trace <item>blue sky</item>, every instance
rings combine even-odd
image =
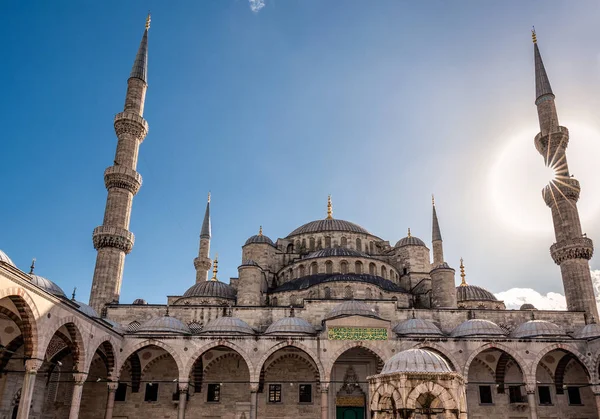
[[[551,217],[539,194],[547,176],[532,143],[538,122],[534,105],[533,60],[530,27],[536,25],[540,47],[557,100],[560,122],[571,128],[570,167],[582,183],[581,214],[587,235],[600,240],[600,179],[594,166],[600,147],[600,49],[596,41],[600,4],[595,1],[446,2],[267,0],[260,12],[253,12],[247,0],[215,1],[1,2],[0,7],[0,65],[3,203],[0,209],[0,247],[25,271],[33,256],[38,259],[36,272],[57,282],[68,293],[77,285],[79,300],[88,300],[96,254],[91,241],[91,230],[102,222],[106,193],[101,174],[112,163],[116,144],[111,118],[122,110],[127,78],[142,34],[147,10],[153,11],[149,40],[149,86],[144,114],[151,129],[141,148],[138,169],[145,181],[134,202],[131,226],[137,241],[126,263],[121,303],[140,297],[163,304],[167,295],[180,295],[195,282],[194,262],[207,192],[212,190],[213,251],[219,252],[221,280],[237,275],[242,243],[261,226],[270,238],[284,237],[300,224],[326,216],[326,194],[332,194],[335,217],[355,222],[394,244],[408,229],[428,242],[431,234],[430,194],[435,193],[448,263],[456,267],[464,256],[468,281],[496,292],[519,286],[562,292],[560,276],[547,251],[553,240]],[[600,270],[597,256],[590,265]]]

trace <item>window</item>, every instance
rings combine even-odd
[[[304,265],[300,265],[298,268],[298,277],[302,277],[305,276],[305,269]]]
[[[345,237],[341,237],[340,242],[340,246],[342,247],[346,247],[347,245],[347,238]]]
[[[362,263],[360,261],[356,261],[355,264],[355,273],[358,274],[362,274]]]
[[[325,287],[324,290],[324,298],[328,298],[327,299],[331,298],[331,291],[329,287]]]
[[[327,237],[329,236],[325,237],[325,246],[326,248],[330,248],[331,246],[331,237]]]
[[[376,265],[374,263],[370,263],[372,264],[369,264],[369,274],[372,275],[376,275]]]
[[[311,275],[315,275],[318,274],[318,266],[316,262],[314,263],[312,263],[310,267],[310,273]]]
[[[310,384],[300,384],[299,387],[299,403],[312,403],[312,385]]]
[[[552,403],[551,397],[550,388],[549,386],[538,386],[538,390],[539,402],[540,405],[551,405]]]
[[[362,245],[361,240],[362,239],[358,238],[356,240],[356,250],[361,251],[362,251]]]
[[[149,402],[153,402],[157,401],[158,397],[158,384],[156,383],[147,383],[146,386],[144,401]]]
[[[367,299],[371,299],[372,297],[372,293],[371,288],[366,288],[365,293],[365,298]]]
[[[282,385],[280,384],[269,384],[268,402],[271,403],[281,403],[282,400],[281,395]]]
[[[310,238],[309,241],[309,245],[310,251],[314,251],[315,249],[315,238]]]
[[[483,385],[485,386],[479,386],[480,405],[481,404],[491,404],[493,403],[492,396],[491,386],[487,385]]]
[[[317,241],[317,250],[321,250],[323,248],[322,243],[322,242],[321,238],[318,238]]]
[[[567,390],[569,402],[570,405],[580,405],[582,404],[580,392],[579,387],[574,387],[570,386],[566,388],[568,389]]]
[[[348,263],[346,261],[342,261],[340,264],[340,269],[342,274],[347,274],[348,272]]]
[[[353,297],[353,292],[351,287],[350,286],[346,286],[344,289],[344,298],[347,299],[352,299]]]
[[[512,403],[520,403],[524,402],[521,392],[521,386],[509,386],[509,402]]]
[[[333,265],[332,261],[326,261],[325,265],[326,269],[326,273],[328,274],[332,274],[333,272]]]
[[[387,271],[385,267],[385,266],[382,265],[381,268],[381,277],[385,279],[387,279]]]
[[[115,401],[122,402],[126,401],[127,385],[126,383],[118,383],[118,386],[115,393]]]
[[[212,402],[216,403],[220,402],[220,384],[208,384],[207,395],[207,402]]]

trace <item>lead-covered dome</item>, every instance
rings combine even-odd
[[[589,340],[593,339],[600,338],[600,325],[596,323],[591,323],[584,326],[574,333],[574,337],[578,339],[585,339]]]
[[[6,253],[0,249],[0,262],[3,262],[14,267],[16,267],[16,266]]]
[[[90,306],[84,303],[74,300],[72,301],[79,306],[78,310],[88,316],[94,318],[98,318],[100,317],[96,311]]]
[[[30,272],[29,276],[33,284],[56,296],[62,297],[66,297],[64,291],[56,284],[50,280],[41,276],[31,273]]]
[[[402,351],[395,355],[385,362],[384,366],[381,372],[382,374],[399,373],[451,373],[453,370],[445,359],[440,355],[432,351],[424,349],[410,349]]]
[[[355,300],[349,300],[340,304],[333,308],[329,314],[327,315],[326,319],[330,319],[338,317],[347,316],[359,316],[374,317],[379,318],[379,316],[373,307],[363,302]]]
[[[333,248],[327,248],[315,251],[307,255],[305,259],[315,258],[338,257],[351,257],[366,258],[370,258],[370,256],[362,252],[352,249],[340,247]]]
[[[491,321],[483,319],[471,319],[462,323],[452,330],[451,335],[453,337],[464,337],[487,336],[505,336],[506,334],[504,330],[499,326]]]
[[[262,234],[262,226],[261,226],[257,235],[252,236],[246,240],[245,245],[252,244],[268,244],[275,247],[275,245],[273,241],[267,236]]]
[[[135,299],[132,304],[135,305],[147,305],[148,303],[145,299],[139,298],[137,299]]]
[[[265,332],[265,334],[273,334],[277,335],[286,334],[316,334],[315,328],[307,321],[301,318],[297,317],[285,317],[276,321],[269,326]]]
[[[135,333],[167,333],[186,334],[191,334],[189,327],[179,320],[170,316],[166,315],[161,317],[156,317],[145,322],[141,324],[139,328]]]
[[[412,318],[399,323],[392,329],[396,334],[404,336],[443,336],[443,334],[439,328],[432,322],[428,320],[420,319],[416,318]]]
[[[417,237],[413,236],[409,234],[409,235],[401,239],[396,243],[395,247],[414,246],[421,246],[426,247],[426,245],[423,240]]]
[[[517,338],[524,338],[547,337],[565,336],[564,330],[559,326],[551,322],[543,320],[531,320],[518,326],[512,333],[512,337]]]
[[[290,233],[287,237],[291,237],[297,235],[311,233],[334,231],[349,232],[355,233],[370,234],[366,229],[358,225],[348,221],[330,218],[317,220],[307,223],[299,227]]]
[[[489,291],[483,288],[477,286],[471,285],[459,285],[456,289],[457,302],[470,301],[498,301],[496,297]]]
[[[229,285],[217,280],[210,280],[204,281],[195,284],[186,291],[183,296],[184,298],[189,297],[209,297],[229,299],[234,300],[235,298],[235,290]]]
[[[248,324],[239,318],[226,316],[216,318],[208,322],[204,327],[201,333],[204,334],[236,334],[253,335],[255,334],[255,330],[251,328]]]
[[[533,304],[527,303],[525,303],[521,305],[519,310],[537,310]]]

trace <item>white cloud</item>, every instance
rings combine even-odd
[[[530,288],[513,288],[505,291],[494,294],[498,299],[504,301],[507,309],[518,309],[522,304],[527,303],[533,304],[537,309],[556,310],[566,310],[566,299],[561,293],[550,292],[544,295]],[[592,270],[591,272],[593,285],[597,303],[600,303],[600,270]]]
[[[261,9],[265,7],[265,0],[249,0],[249,4],[252,11],[256,13],[260,11]]]

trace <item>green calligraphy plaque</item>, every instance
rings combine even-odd
[[[388,340],[387,328],[367,328],[345,327],[333,327],[328,329],[328,339],[331,340]]]

